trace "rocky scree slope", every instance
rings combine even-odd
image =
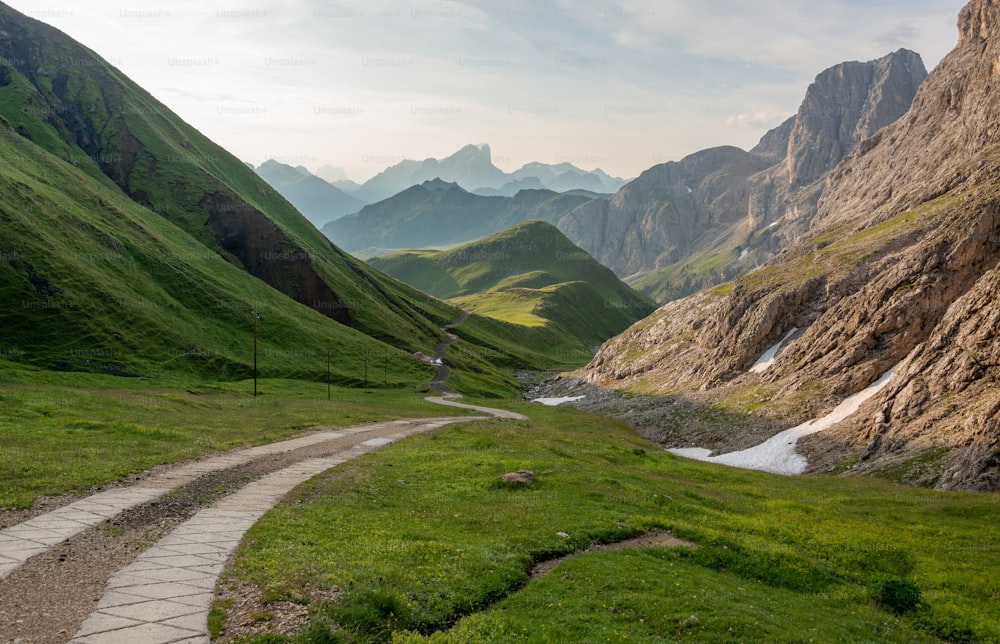
[[[681,392],[709,403],[796,423],[818,416],[895,366],[890,384],[849,420],[799,443],[817,469],[877,474],[943,489],[1000,490],[1000,341],[994,332],[1000,313],[1000,159],[997,154],[1000,101],[993,90],[1000,73],[1000,3],[975,0],[961,12],[959,44],[923,83],[908,114],[860,144],[830,175],[818,204],[812,232],[760,269],[730,283],[670,304],[603,347],[584,373],[588,381],[612,388],[631,386],[649,393]],[[784,345],[772,367],[761,375],[747,372],[755,359],[794,328],[801,329]]]

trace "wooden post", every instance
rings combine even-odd
[[[328,349],[327,371],[328,401],[331,401],[331,353]]]
[[[252,313],[254,326],[253,333],[253,340],[254,362],[253,372],[254,386],[254,397],[256,398],[258,394],[257,377],[258,379],[258,352],[257,347],[258,343],[257,339],[258,331],[258,314],[256,309],[253,309]]]

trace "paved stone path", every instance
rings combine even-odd
[[[157,498],[204,475],[248,463],[255,459],[323,443],[349,434],[378,431],[393,423],[382,423],[336,431],[322,431],[293,439],[247,449],[193,462],[153,476],[131,487],[111,490],[94,495],[0,531],[0,580],[6,577],[32,557],[90,528],[95,527],[129,509]]]
[[[208,642],[207,617],[217,579],[228,558],[239,544],[245,532],[269,509],[293,488],[325,470],[413,434],[438,428],[467,418],[398,422],[401,431],[362,441],[334,457],[307,460],[265,476],[197,513],[111,578],[107,591],[96,608],[71,641],[80,644]]]
[[[202,510],[136,558],[134,562],[114,575],[95,611],[85,621],[71,641],[76,644],[189,643],[208,643],[207,618],[217,578],[246,531],[290,490],[323,471],[412,434],[432,430],[450,424],[480,419],[476,417],[401,420],[375,425],[324,432],[188,464],[120,492],[102,504],[104,514],[93,513],[96,518],[78,516],[77,523],[100,522],[115,515],[127,502],[131,507],[203,475],[263,456],[319,443],[354,433],[362,434],[381,429],[378,436],[360,442],[333,457],[306,460],[263,477]],[[527,419],[519,413],[457,403],[452,397],[427,399],[440,404],[473,410],[508,419]],[[36,534],[58,510],[20,525],[36,522],[17,538]],[[61,533],[55,543],[67,538]],[[90,502],[94,496],[76,503]]]
[[[150,501],[206,475],[249,463],[256,459],[316,445],[357,434],[359,441],[334,456],[304,460],[258,479],[194,515],[112,577],[95,611],[85,621],[70,642],[81,644],[129,644],[208,643],[207,617],[217,580],[227,560],[251,526],[293,488],[325,470],[413,434],[433,430],[449,424],[483,419],[472,416],[400,420],[343,429],[319,431],[305,436],[195,461],[154,475],[130,487],[99,493],[0,531],[0,581],[33,557],[134,507]],[[448,367],[439,370],[440,382],[433,383],[444,395],[426,399],[442,405],[472,410],[500,418],[526,420],[525,416],[514,412],[454,402],[461,396],[443,387]],[[444,349],[456,339],[452,336],[437,350],[443,357]],[[378,434],[366,440],[363,434]]]

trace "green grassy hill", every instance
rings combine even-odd
[[[438,327],[455,313],[448,308],[380,274],[337,249],[269,185],[247,166],[202,135],[94,53],[58,31],[0,4],[0,89],[0,115],[8,121],[14,131],[77,169],[76,184],[89,181],[117,191],[118,201],[132,201],[146,207],[139,226],[168,221],[190,235],[190,253],[216,255],[323,316],[407,350],[429,350],[441,337]],[[33,230],[21,233],[59,235],[68,223],[57,219],[47,231]],[[42,218],[34,228],[50,223]]]
[[[0,164],[0,294],[1,357],[50,369],[161,377],[172,374],[237,379],[252,376],[252,309],[260,311],[258,359],[262,375],[319,379],[326,376],[326,351],[333,351],[332,370],[337,383],[361,384],[364,354],[390,355],[393,385],[428,380],[431,371],[406,354],[300,304],[232,264],[169,221],[124,197],[115,187],[99,181],[39,148],[3,123],[0,127],[0,157],[16,162]]]
[[[372,265],[426,292],[477,314],[506,324],[506,329],[485,330],[488,325],[480,325],[481,340],[496,346],[497,338],[514,336],[521,353],[560,355],[559,364],[579,363],[591,347],[617,334],[654,310],[652,301],[623,284],[614,274],[572,243],[552,225],[541,221],[529,221],[476,242],[446,251],[402,251],[370,260]],[[456,334],[470,334],[472,324],[456,328]]]

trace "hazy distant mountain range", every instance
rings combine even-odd
[[[342,216],[356,212],[366,204],[323,179],[312,174],[304,167],[293,167],[273,160],[269,160],[254,170],[303,214],[315,227],[320,228],[327,223]]]
[[[445,159],[406,160],[388,168],[365,183],[350,195],[368,203],[375,203],[428,180],[439,179],[457,184],[466,191],[487,196],[513,196],[522,189],[545,189],[560,193],[580,189],[609,194],[616,192],[626,181],[609,175],[599,169],[588,172],[568,163],[552,165],[541,163],[529,163],[513,173],[506,173],[493,164],[490,145],[468,145]]]
[[[569,163],[549,164],[532,162],[509,174],[493,165],[490,147],[486,145],[468,145],[446,159],[406,160],[392,166],[363,184],[349,181],[344,170],[327,165],[313,173],[301,166],[294,167],[270,159],[254,170],[319,228],[343,216],[359,212],[363,206],[391,198],[414,186],[437,180],[455,184],[465,192],[481,196],[513,197],[523,190],[542,190],[559,193],[582,190],[600,194],[612,194],[626,184],[625,180],[611,176],[602,170],[585,171]],[[459,241],[470,241],[476,238],[462,235]],[[494,228],[485,234],[496,232],[501,228]]]

